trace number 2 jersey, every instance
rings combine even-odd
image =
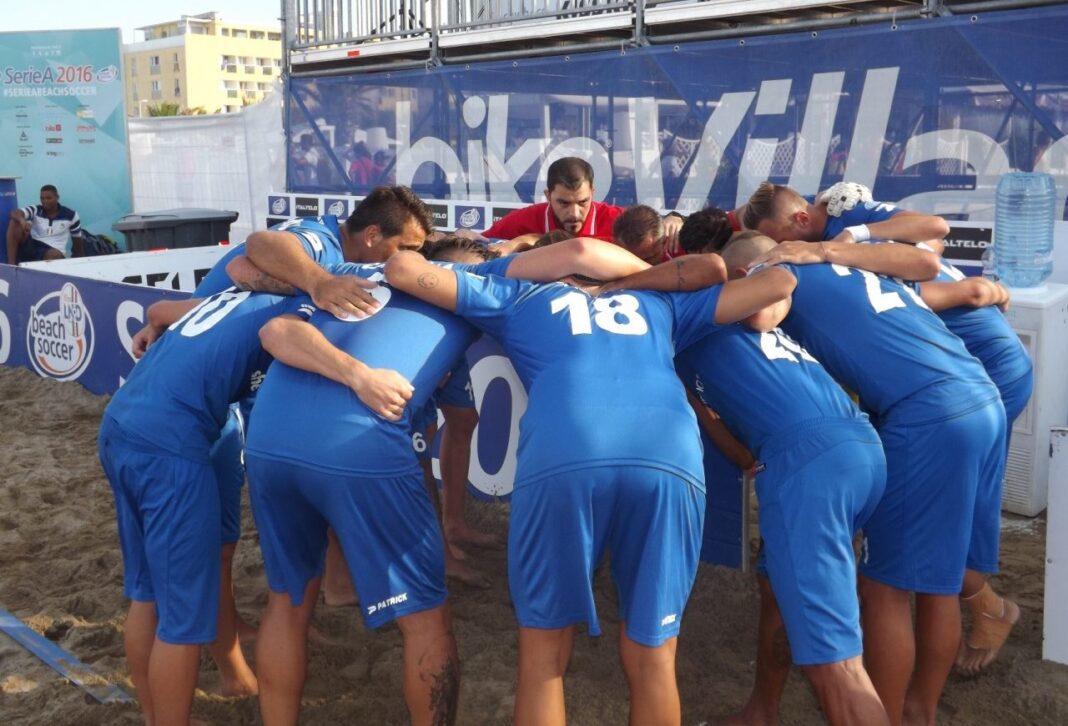
[[[488,275],[458,272],[457,314],[498,339],[528,391],[528,407],[520,423],[516,487],[559,473],[589,467],[637,465],[658,468],[681,477],[704,490],[702,456],[696,420],[672,365],[676,347],[685,347],[716,328],[714,317],[721,287],[693,293],[624,292],[593,298],[583,291],[562,283],[538,284]]]
[[[259,386],[272,359],[261,347],[259,329],[273,317],[287,313],[309,317],[314,309],[308,297],[287,297],[238,291],[231,288],[206,299],[173,324],[134,367],[128,380],[114,395],[105,412],[126,434],[165,451],[199,461],[207,461],[209,452],[226,420],[229,404],[243,398]]]
[[[276,362],[266,383],[261,387],[246,442],[246,450],[260,458],[278,460],[327,471],[343,471],[349,474],[391,476],[407,475],[420,469],[410,439],[413,415],[420,412],[446,374],[455,367],[477,335],[473,327],[451,313],[390,288],[382,282],[382,264],[362,265],[347,263],[328,268],[334,274],[352,274],[381,283],[374,293],[382,304],[376,313],[365,319],[342,320],[318,310],[309,320],[333,345],[372,368],[394,369],[410,381],[415,389],[400,421],[394,423],[376,415],[349,388],[319,375]]]
[[[784,265],[798,278],[790,311],[779,327],[809,350],[836,380],[856,392],[866,410],[881,418],[900,402],[910,399],[915,405],[910,408],[913,424],[939,420],[980,408],[999,395],[979,361],[972,356],[958,337],[952,334],[912,288],[892,278],[841,265],[813,264],[809,265]]]

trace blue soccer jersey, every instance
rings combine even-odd
[[[402,475],[418,469],[410,438],[413,415],[420,412],[443,378],[455,366],[477,334],[471,326],[449,313],[381,284],[375,293],[382,306],[366,319],[341,320],[326,312],[317,312],[310,320],[332,344],[373,368],[395,369],[412,383],[415,389],[401,420],[393,423],[378,416],[362,403],[352,390],[322,376],[277,363],[257,396],[256,413],[248,433],[245,450],[262,458],[280,460],[325,470],[343,470],[352,475]],[[342,264],[329,269],[335,274],[350,274],[383,283],[382,265]]]
[[[859,203],[852,209],[844,211],[839,217],[829,217],[823,234],[823,240],[830,240],[843,231],[846,227],[883,221],[890,218],[902,211],[898,206],[884,202],[870,201]]]
[[[128,380],[114,395],[105,412],[126,432],[168,452],[205,461],[226,420],[230,404],[253,392],[262,381],[271,359],[261,346],[258,334],[261,327],[273,317],[287,312],[309,316],[314,309],[308,298],[258,294],[231,289],[206,299],[173,324],[134,368]]]
[[[979,362],[968,352],[959,338],[952,334],[912,288],[896,280],[860,269],[830,264],[786,265],[798,279],[790,312],[780,327],[809,350],[838,382],[857,392],[863,406],[881,417],[896,404],[912,397],[932,418],[915,420],[915,424],[961,413],[983,406],[998,394]]]
[[[1000,310],[995,307],[984,307],[958,306],[937,313],[948,329],[961,339],[970,353],[979,359],[991,379],[1004,396],[1007,386],[1032,373],[1032,362],[1021,341]],[[951,282],[965,279],[964,273],[943,259],[936,282]]]
[[[801,346],[779,329],[768,332],[759,332],[740,324],[723,327],[684,350],[676,358],[677,370],[684,383],[721,417],[727,427],[759,458],[762,445],[778,435],[791,432],[801,424],[821,419],[866,419],[819,363]]]
[[[715,329],[714,314],[721,287],[690,294],[634,291],[593,298],[583,291],[561,283],[543,284],[458,272],[458,313],[499,340],[528,391],[529,405],[521,422],[516,487],[553,474],[584,467],[640,465],[665,470],[703,488],[701,452],[695,418],[673,369],[674,347],[684,348]]]
[[[323,267],[343,263],[344,259],[341,244],[341,235],[338,219],[331,214],[320,217],[314,217],[291,219],[273,226],[271,230],[288,232],[296,236],[305,252],[318,264]],[[223,256],[197,286],[193,297],[204,297],[217,293],[233,285],[225,269],[227,264],[234,258],[245,253],[245,245],[241,244]]]

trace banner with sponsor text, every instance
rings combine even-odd
[[[537,58],[522,58],[434,68],[289,79],[288,116],[290,159],[287,183],[290,192],[362,194],[378,183],[409,184],[423,197],[489,205],[540,201],[548,164],[563,155],[587,158],[595,170],[595,198],[622,205],[639,201],[661,209],[696,210],[710,204],[730,209],[744,201],[761,180],[770,179],[811,195],[842,179],[869,185],[878,199],[972,223],[991,223],[996,179],[1009,169],[1047,171],[1057,179],[1061,214],[1068,191],[1068,44],[1068,5],[866,24],[862,26]]]
[[[17,177],[19,207],[39,203],[39,187],[50,183],[58,188],[61,203],[79,213],[83,226],[94,233],[109,233],[112,222],[130,212],[130,189],[119,29],[0,33],[0,174]]]

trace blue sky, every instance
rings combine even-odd
[[[177,19],[183,14],[190,15],[213,11],[219,12],[225,20],[260,25],[280,25],[281,0],[198,0],[153,0],[149,2],[135,3],[128,0],[46,0],[39,5],[31,2],[4,3],[0,31],[47,30],[61,30],[117,27],[122,29],[124,43],[142,39],[140,33],[134,34],[134,28]]]

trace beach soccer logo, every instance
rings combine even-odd
[[[31,306],[27,328],[27,346],[31,364],[40,375],[63,381],[77,379],[85,369],[92,357],[95,340],[95,334],[91,318],[80,292],[74,284],[68,282],[57,292],[50,293]]]

